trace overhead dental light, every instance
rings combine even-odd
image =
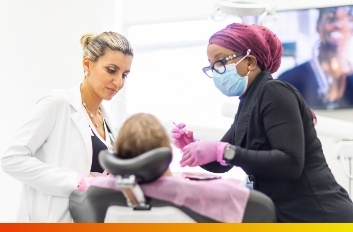
[[[240,17],[247,16],[257,16],[257,23],[261,25],[266,16],[275,14],[276,4],[277,1],[261,0],[224,0],[217,0],[215,3],[215,10],[214,14],[219,14],[220,11],[227,15],[231,15]]]
[[[249,1],[244,0],[240,1],[234,0],[218,0],[216,3],[220,10],[230,15],[245,16],[259,16],[265,13],[265,12],[272,13],[274,9],[275,5],[274,6],[273,1],[265,1],[247,0]]]
[[[253,16],[272,15],[276,12],[282,11],[293,10],[307,9],[325,7],[337,6],[352,5],[352,0],[322,0],[318,1],[302,0],[301,1],[295,0],[214,0],[216,11],[218,10],[226,14],[231,15],[235,15],[240,17],[245,16]]]

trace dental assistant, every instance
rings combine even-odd
[[[208,171],[219,173],[226,172],[235,166],[241,167],[251,178],[254,183],[254,188],[268,195],[275,203],[278,222],[353,222],[353,204],[346,190],[338,184],[326,162],[321,143],[317,136],[315,128],[315,116],[297,90],[287,83],[273,79],[272,74],[280,67],[282,51],[282,44],[275,34],[265,27],[258,25],[248,25],[233,23],[212,35],[207,48],[207,53],[210,66],[203,68],[204,73],[213,80],[217,88],[225,95],[230,97],[239,96],[240,103],[233,123],[220,141],[202,141],[194,139],[193,132],[186,129],[183,123],[172,129],[174,144],[183,151],[181,166],[199,166]]]
[[[104,32],[98,35],[87,34],[82,36],[81,43],[84,52],[82,63],[84,71],[84,77],[81,84],[71,89],[63,90],[51,90],[41,96],[33,108],[28,114],[27,118],[7,147],[1,160],[2,167],[5,172],[23,183],[19,213],[17,221],[22,222],[73,222],[68,209],[69,197],[72,191],[77,189],[78,184],[82,176],[101,175],[104,171],[98,162],[98,155],[101,150],[111,148],[114,141],[114,122],[109,119],[109,115],[102,104],[102,100],[111,100],[117,92],[123,88],[126,79],[130,71],[133,57],[133,51],[129,42],[125,37],[115,32]]]

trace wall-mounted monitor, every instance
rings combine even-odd
[[[342,6],[304,9],[277,12],[275,16],[276,20],[271,29],[276,33],[283,43],[284,51],[281,68],[275,73],[274,77],[292,83],[301,93],[309,105],[314,109],[330,109],[332,110],[353,108],[353,5]]]

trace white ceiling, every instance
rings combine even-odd
[[[216,0],[161,0],[122,0],[122,14],[124,20],[123,25],[128,26],[134,24],[144,24],[179,21],[207,19],[214,12]],[[272,3],[276,3],[276,10],[303,9],[307,8],[324,7],[338,5],[353,5],[353,0],[248,0],[250,1],[242,0],[240,2],[252,2],[250,3],[258,2],[262,4],[267,1]],[[236,0],[226,0],[232,2]]]
[[[285,10],[300,9],[327,7],[333,6],[346,5],[353,5],[353,0],[276,0],[278,1],[274,1],[277,5],[276,7],[277,11]]]
[[[175,1],[167,0],[123,0],[123,13],[124,25],[127,26],[133,24],[147,24],[154,23],[179,21],[188,20],[193,20],[206,19],[210,16],[214,9],[212,4],[213,0],[179,0]]]

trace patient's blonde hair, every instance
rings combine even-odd
[[[118,157],[123,158],[132,158],[137,156],[152,149],[160,147],[169,147],[171,150],[170,140],[168,135],[165,129],[161,123],[154,115],[147,113],[138,113],[129,117],[123,124],[116,139],[115,143],[114,150]]]

